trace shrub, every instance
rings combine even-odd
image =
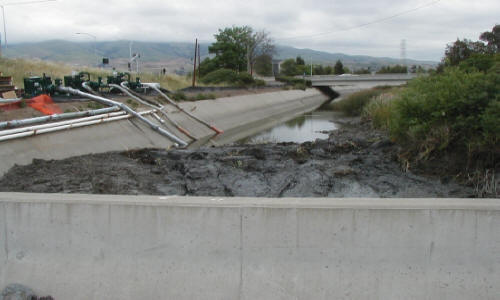
[[[282,82],[283,82],[287,85],[294,86],[298,86],[302,89],[303,86],[308,87],[312,87],[312,82],[309,80],[305,80],[305,79],[288,76],[277,76],[276,75],[275,80]]]
[[[218,69],[220,70],[213,71],[207,74],[203,77],[201,81],[204,83],[209,84],[233,83],[236,81],[237,77],[238,74],[234,71],[229,69]]]
[[[381,96],[375,97],[364,107],[362,111],[362,115],[363,119],[368,120],[372,122],[373,127],[381,129],[389,129],[391,116],[393,112],[393,104],[394,96],[391,94],[382,94]]]
[[[495,71],[485,72],[468,70],[468,72],[455,67],[449,67],[441,74],[425,77],[420,77],[410,82],[408,87],[394,104],[395,113],[391,119],[390,130],[393,137],[407,146],[409,150],[419,154],[422,159],[435,151],[451,149],[456,152],[467,153],[469,156],[475,152],[498,152],[500,109],[500,73]],[[496,70],[498,63],[490,69]]]
[[[384,92],[384,90],[378,89],[371,89],[369,90],[365,90],[351,94],[346,98],[336,101],[332,103],[332,108],[335,110],[341,111],[351,116],[359,116],[361,113],[365,105],[367,105],[372,98],[378,96]]]
[[[178,91],[174,93],[173,92],[172,97],[173,99],[179,101],[187,100],[187,96],[182,92]]]

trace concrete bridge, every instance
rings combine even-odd
[[[305,77],[307,79],[312,81],[312,86],[321,90],[324,86],[332,89],[340,95],[341,97],[364,89],[369,89],[378,86],[398,86],[406,84],[410,80],[416,78],[418,74],[385,74],[363,75],[357,75],[346,74],[342,75],[317,75]]]

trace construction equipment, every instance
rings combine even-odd
[[[47,76],[44,73],[42,77],[36,76],[29,77],[24,79],[24,98],[32,98],[44,94],[53,95],[56,91],[56,86],[52,82],[51,77]]]

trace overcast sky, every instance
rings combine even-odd
[[[392,57],[399,58],[401,54],[401,40],[406,39],[406,57],[418,59],[441,60],[445,45],[459,38],[478,39],[479,34],[500,23],[500,1],[496,0],[280,0],[146,0],[139,1],[129,0],[58,0],[54,2],[20,5],[5,5],[8,43],[28,42],[55,39],[63,39],[75,41],[93,41],[91,37],[74,33],[85,32],[96,36],[98,41],[121,40],[160,41],[194,41],[195,36],[205,42],[211,42],[218,29],[234,25],[249,25],[257,30],[266,29],[278,44],[338,53]],[[0,4],[10,4],[30,0],[0,0]]]

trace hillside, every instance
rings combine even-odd
[[[111,65],[120,69],[126,68],[129,55],[129,41],[96,42],[95,47],[97,58],[94,54],[94,42],[79,43],[61,40],[52,40],[35,43],[26,43],[9,45],[9,48],[4,51],[6,57],[31,59],[36,58],[49,61],[62,62],[76,66],[83,66],[94,65],[104,57],[110,58]],[[194,43],[176,42],[132,42],[132,52],[139,52],[141,56],[141,67],[150,71],[158,71],[162,68],[166,68],[168,72],[182,73],[191,69],[194,49]],[[306,49],[298,49],[293,47],[278,45],[276,59],[294,58],[300,55],[308,61],[311,57],[315,63],[328,64],[334,64],[339,58],[347,66],[353,69],[368,67],[375,69],[382,66],[400,63],[399,59],[391,58],[363,56],[355,56],[338,53],[331,53]],[[433,66],[437,62],[425,61],[407,60],[408,64],[413,64],[425,66]],[[208,56],[208,44],[201,44],[200,48],[202,59]]]

